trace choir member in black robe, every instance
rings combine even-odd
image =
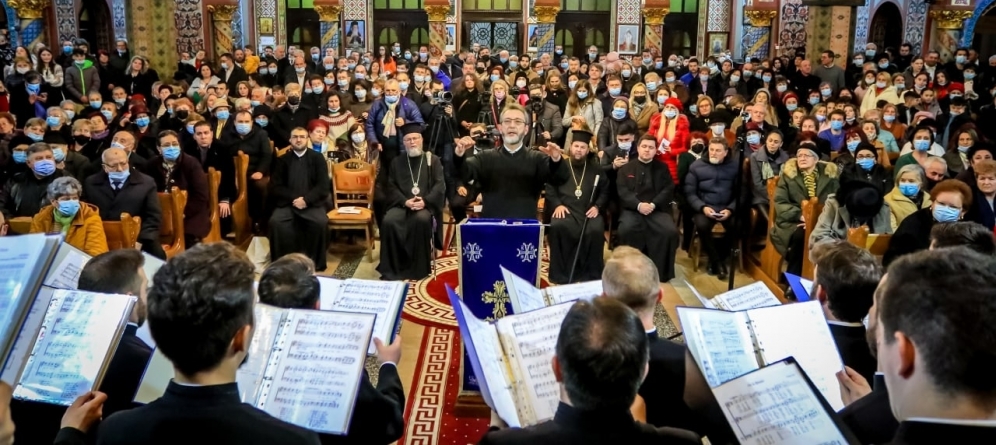
[[[888,390],[885,385],[884,376],[876,372],[871,393],[849,404],[838,413],[841,420],[862,444],[874,444],[887,443],[894,437],[899,425],[890,407]]]
[[[270,220],[270,236],[271,258],[275,260],[288,253],[303,253],[314,261],[316,270],[322,271],[327,268],[326,253],[328,230],[328,222],[326,202],[330,194],[330,181],[328,167],[323,154],[311,149],[308,131],[300,126],[290,132],[291,150],[276,160],[271,177],[271,194],[275,207]]]
[[[386,280],[418,280],[430,274],[433,249],[441,247],[441,231],[442,211],[445,200],[444,170],[440,159],[432,153],[424,151],[420,123],[410,123],[401,128],[402,139],[407,156],[395,157],[389,170],[383,201],[388,209],[381,224],[381,258],[377,270]]]
[[[546,183],[554,179],[562,156],[561,150],[556,144],[548,143],[533,150],[526,146],[523,138],[527,134],[526,113],[522,107],[514,104],[506,107],[501,116],[502,147],[482,152],[467,160],[463,158],[465,152],[475,146],[475,142],[467,136],[457,141],[454,162],[456,168],[461,170],[466,181],[473,180],[482,193],[482,218],[536,219],[539,195]]]
[[[620,168],[617,175],[617,191],[619,196],[621,210],[619,232],[620,244],[634,247],[649,256],[654,262],[658,270],[660,281],[666,282],[675,277],[675,258],[678,245],[678,232],[671,214],[671,203],[674,197],[674,184],[666,164],[655,159],[657,145],[652,135],[646,135],[639,140],[637,162],[630,162]]]
[[[608,201],[608,182],[600,167],[597,154],[591,151],[590,144],[593,134],[575,129],[570,147],[568,162],[561,162],[556,176],[567,179],[558,185],[546,184],[546,212],[551,215],[549,231],[550,253],[550,265],[549,278],[552,283],[565,284],[571,282],[571,271],[574,266],[573,282],[599,280],[603,268],[604,238],[604,222],[601,213]],[[576,265],[571,265],[578,251]]]

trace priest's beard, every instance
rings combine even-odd
[[[308,148],[307,146],[297,147],[292,146],[292,149],[295,153],[300,154],[306,151]]]
[[[419,157],[423,155],[423,151],[421,147],[409,148],[406,147],[406,151],[409,157]]]
[[[511,146],[515,146],[520,143],[522,139],[521,135],[515,134],[510,134],[502,136],[506,145]]]

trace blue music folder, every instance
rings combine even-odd
[[[795,295],[798,302],[803,302],[811,300],[810,292],[813,290],[813,282],[793,274],[785,272],[785,276],[788,283]]]

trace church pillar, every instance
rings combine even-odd
[[[320,19],[320,25],[321,39],[320,43],[322,48],[332,48],[338,56],[340,44],[340,18],[342,10],[342,6],[337,2],[331,2],[329,3],[317,4],[313,7],[318,14]]]
[[[972,10],[951,10],[949,6],[944,6],[945,10],[937,9],[929,11],[929,16],[933,25],[929,40],[931,49],[939,52],[941,60],[953,59],[956,49],[960,46],[963,35],[964,24],[966,20],[973,16]]]
[[[653,56],[660,55],[665,58],[670,55],[662,55],[664,26],[664,20],[666,16],[670,11],[670,0],[646,0],[642,11],[644,18],[644,47],[650,49]]]
[[[561,9],[559,0],[537,0],[534,8],[537,25],[535,31],[535,35],[528,36],[529,41],[527,47],[536,47],[536,55],[546,53],[553,54],[555,46],[555,28],[556,18]]]
[[[19,26],[19,33],[22,45],[31,50],[35,49],[36,44],[44,42],[45,27],[44,12],[49,6],[49,3],[43,0],[8,0],[8,5],[15,10],[20,21]]]
[[[429,48],[430,54],[435,55],[442,55],[445,48],[447,39],[446,21],[451,8],[448,0],[426,0],[424,8],[428,16],[429,26],[429,39],[430,43]]]
[[[208,10],[212,16],[213,32],[212,36],[214,53],[213,58],[217,60],[222,54],[233,52],[233,47],[231,23],[238,6],[233,4],[219,4],[208,6]]]
[[[809,19],[806,24],[807,39],[806,48],[806,58],[815,63],[819,60],[821,52],[829,49],[839,55],[851,54],[853,47],[852,43],[857,15],[857,8],[853,6],[809,6]],[[846,66],[847,60],[844,56],[835,60],[839,66]]]
[[[744,33],[742,41],[743,53],[745,57],[761,60],[767,59],[770,53],[772,34],[773,21],[777,15],[777,9],[763,9],[761,7],[756,6],[744,11]],[[756,4],[763,4],[759,2]]]

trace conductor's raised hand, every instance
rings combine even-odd
[[[468,136],[466,136],[456,140],[456,145],[454,150],[455,156],[462,157],[467,150],[475,145],[474,140]]]
[[[563,205],[559,205],[561,206],[556,207],[552,215],[553,218],[560,219],[564,218],[567,214],[570,214],[570,211]]]
[[[548,142],[544,145],[539,146],[539,150],[548,155],[555,162],[559,161],[562,155],[562,151],[560,147],[556,144],[552,142]]]

